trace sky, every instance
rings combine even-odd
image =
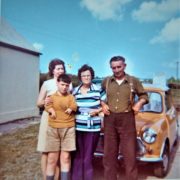
[[[39,68],[40,72],[45,73],[48,71],[48,65],[51,59],[55,58],[59,58],[65,61],[66,65],[66,69],[68,73],[77,74],[78,69],[84,64],[92,66],[95,71],[95,75],[101,77],[107,76],[112,74],[109,64],[110,58],[117,55],[125,56],[127,65],[126,72],[139,78],[151,78],[162,75],[167,78],[179,76],[180,56],[180,0],[89,0],[1,0],[1,14],[11,26],[12,26],[36,48],[43,54],[40,57],[40,64]]]

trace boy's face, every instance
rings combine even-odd
[[[67,93],[69,88],[69,84],[62,81],[61,81],[57,83],[59,92],[62,94],[66,94]]]

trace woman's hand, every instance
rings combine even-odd
[[[102,111],[102,108],[100,108],[92,110],[89,114],[91,115],[89,116],[94,116],[98,115],[99,117],[99,115]]]
[[[72,113],[72,109],[68,108],[67,108],[65,112],[65,113],[70,114]]]
[[[51,100],[50,96],[47,96],[44,101],[44,105],[50,105],[48,104],[52,103],[52,98]]]
[[[99,111],[98,109],[94,109],[96,110],[92,110],[89,114],[91,115],[89,116],[94,116],[98,115]]]

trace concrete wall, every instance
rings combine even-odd
[[[39,56],[34,55],[20,51],[5,47],[0,46],[0,123],[2,123],[22,118],[37,116],[39,112],[36,106],[36,102],[39,91]]]

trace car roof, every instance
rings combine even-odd
[[[149,90],[158,91],[164,91],[162,92],[167,91],[170,89],[166,86],[161,86],[158,84],[151,84],[143,83],[143,86],[145,90]]]

